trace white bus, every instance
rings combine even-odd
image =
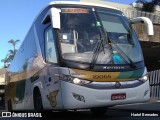
[[[115,8],[107,6],[89,3],[80,2],[54,1],[49,4],[39,15],[35,20],[17,53],[8,70],[7,75],[8,84],[6,88],[6,96],[5,103],[9,111],[16,110],[34,110],[38,111],[49,110],[66,110],[89,109],[94,113],[105,113],[107,108],[108,107],[123,104],[146,102],[150,99],[150,92],[148,76],[139,42],[135,32],[130,23],[137,23],[143,21],[146,25],[147,33],[152,36],[153,32],[153,27],[152,23],[148,18],[142,17],[135,18],[128,20],[121,11]]]

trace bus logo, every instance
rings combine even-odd
[[[116,88],[120,88],[121,87],[121,83],[120,82],[116,82],[115,86]]]

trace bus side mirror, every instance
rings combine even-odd
[[[131,23],[131,24],[140,23],[144,22],[146,27],[146,31],[148,35],[154,35],[153,25],[151,20],[149,18],[145,17],[138,17],[130,19]]]
[[[56,8],[51,8],[47,13],[42,21],[42,24],[46,24],[51,22],[53,28],[61,29],[60,28],[60,10]]]

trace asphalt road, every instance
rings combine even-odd
[[[0,119],[5,120],[160,120],[160,113],[157,112],[159,111],[155,111],[135,110],[129,109],[113,108],[109,108],[106,114],[102,116],[97,116],[93,115],[90,111],[86,110],[81,111],[77,111],[59,112],[51,112],[41,113],[42,117],[34,118],[17,117],[17,118],[12,117],[6,118],[8,117],[3,118],[1,117]],[[144,117],[144,115],[158,115],[158,117]],[[134,115],[141,115],[139,116],[132,116]]]

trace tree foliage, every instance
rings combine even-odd
[[[6,68],[7,68],[8,64],[7,64],[9,60],[8,59],[8,55],[6,55],[6,57],[0,61],[4,63],[3,67]]]
[[[14,40],[12,39],[7,42],[10,43],[11,45],[13,45],[13,50],[11,50],[11,51],[13,51],[13,52],[9,52],[14,55],[15,55],[17,50],[16,50],[16,45],[20,40]],[[10,51],[10,50],[9,51]]]
[[[155,5],[160,5],[160,0],[137,0],[137,3],[142,3],[143,5],[143,6],[142,10],[148,12],[154,12]]]
[[[21,40],[14,40],[12,39],[7,42],[10,43],[13,47],[13,49],[8,51],[8,53],[5,58],[0,61],[4,63],[4,66],[2,67],[6,68],[10,65],[9,64],[13,59],[17,51],[16,47],[17,43]]]

